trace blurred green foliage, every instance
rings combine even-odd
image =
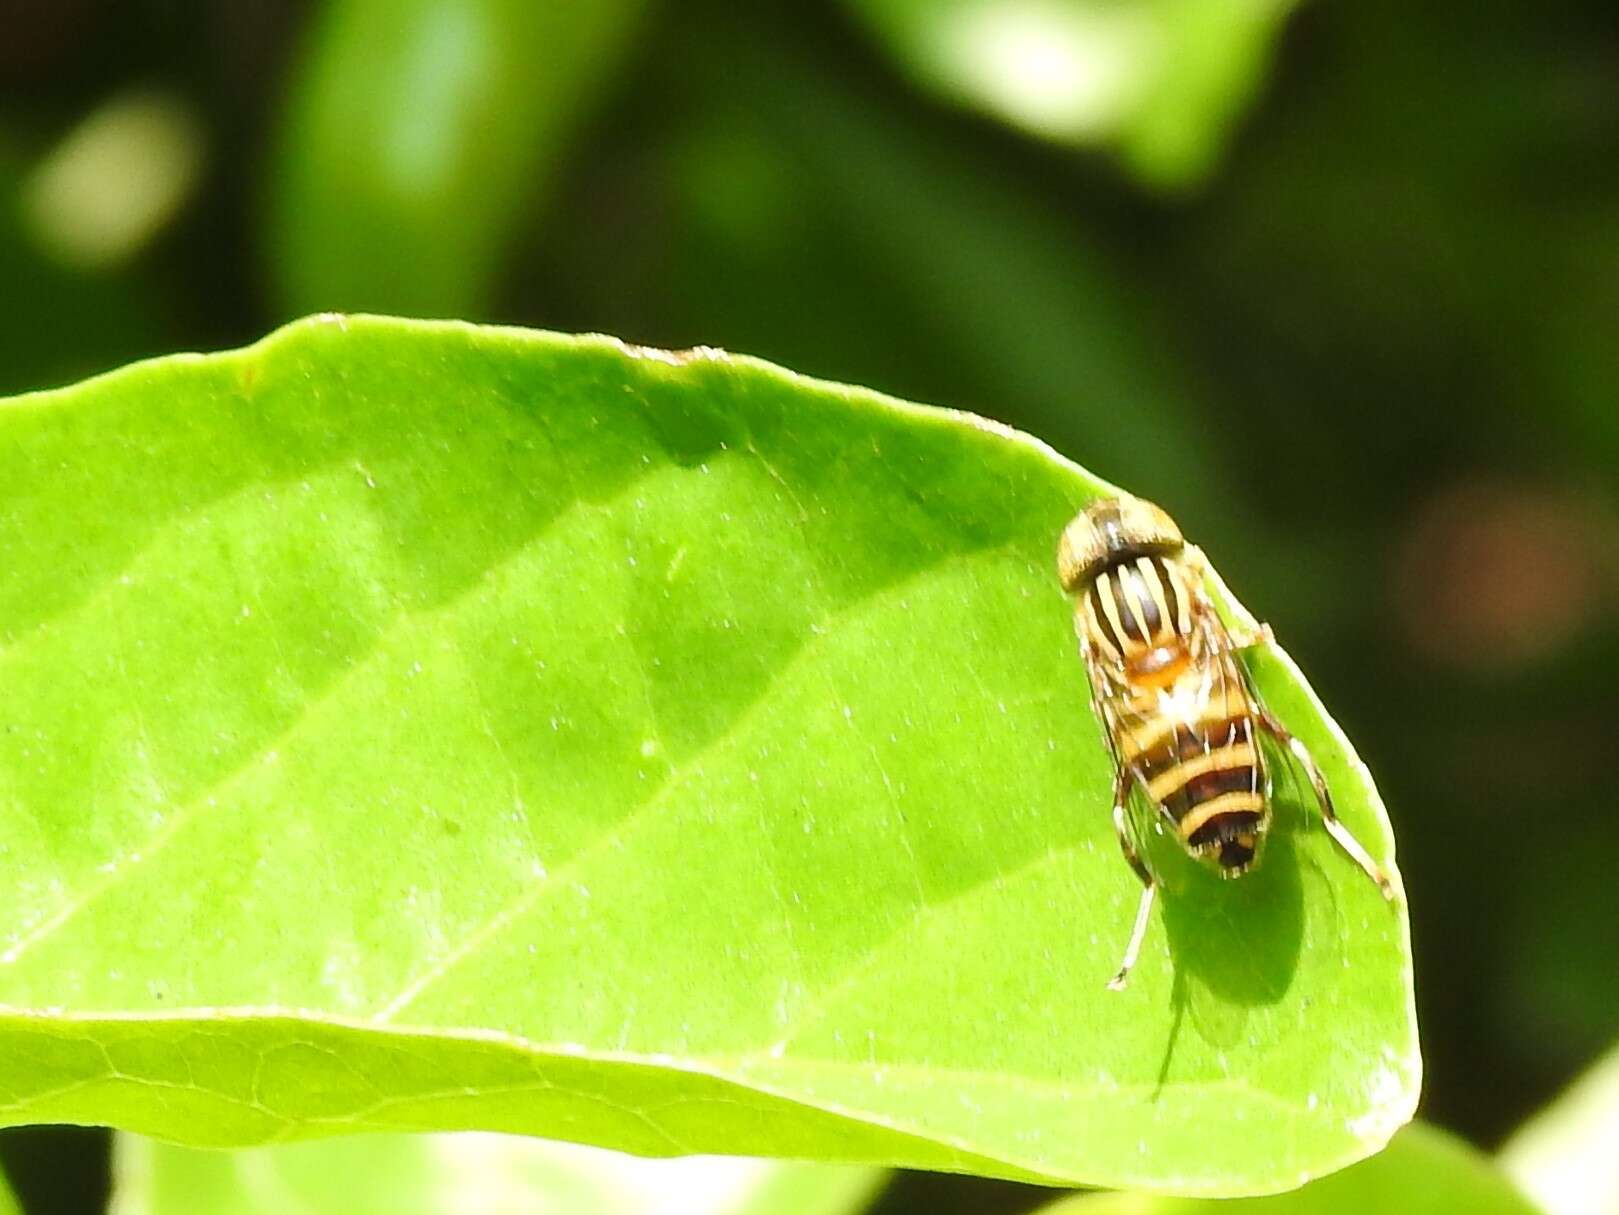
[[[556,68],[525,152],[521,128],[481,146],[532,158],[485,201],[455,176],[411,220],[384,281],[354,279],[398,231],[314,237],[319,217],[274,205],[293,188],[298,105],[336,54],[341,5],[141,0],[9,0],[0,74],[0,392],[61,383],[141,354],[243,343],[295,311],[361,300],[378,309],[442,309],[452,283],[467,314],[669,345],[716,344],[909,397],[975,409],[1035,432],[1104,475],[1160,498],[1214,556],[1238,594],[1272,621],[1372,766],[1396,821],[1412,903],[1431,1118],[1489,1146],[1619,1035],[1619,816],[1605,766],[1619,750],[1619,341],[1619,33],[1603,0],[1515,4],[1308,3],[1251,45],[1202,115],[1221,152],[1194,191],[1143,189],[1135,160],[1046,140],[916,88],[916,63],[853,6],[697,1],[623,10],[587,64]],[[82,272],[51,261],[19,218],[28,177],[87,115],[127,87],[156,83],[187,102],[201,121],[208,169],[172,225],[121,267]],[[889,1213],[924,1193],[930,1210],[1015,1208],[1010,1192],[913,1178],[883,1200]],[[382,70],[390,39],[349,36],[357,74]],[[371,162],[358,137],[321,154]],[[384,81],[355,105],[400,96]],[[304,270],[276,248],[303,240]]]
[[[284,129],[266,184],[272,203],[266,241],[267,269],[287,313],[366,310],[423,316],[472,317],[489,309],[493,282],[515,234],[543,202],[580,117],[614,73],[644,7],[643,0],[592,0],[588,3],[534,3],[530,0],[333,0],[310,25],[289,94]]]
[[[1619,1162],[1613,1150],[1619,1135],[1619,1046],[1600,1060],[1545,1109],[1539,1112],[1513,1135],[1501,1150],[1501,1163],[1520,1187],[1554,1215],[1619,1215]]]
[[[1467,1145],[1423,1123],[1413,1123],[1401,1130],[1381,1154],[1285,1194],[1227,1201],[1128,1194],[1077,1197],[1043,1209],[1039,1215],[1348,1215],[1352,1212],[1383,1212],[1416,1215],[1541,1215],[1536,1206],[1520,1193],[1502,1171]]]
[[[1270,49],[1295,0],[993,0],[844,0],[892,49],[901,68],[942,94],[979,107],[1032,134],[1077,145],[1115,146],[1125,167],[1146,185],[1163,188],[1196,185],[1212,171],[1234,120],[1262,84]]]
[[[118,1184],[111,1215],[441,1215],[449,1210],[504,1215],[538,1211],[546,1215],[766,1215],[853,1215],[865,1209],[888,1175],[879,1170],[723,1157],[647,1160],[573,1144],[510,1136],[474,1134],[356,1136],[228,1153],[181,1147],[125,1134],[118,1138]]]

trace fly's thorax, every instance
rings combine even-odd
[[[1197,589],[1181,556],[1173,555],[1141,555],[1111,563],[1098,570],[1082,589],[1076,605],[1078,629],[1089,639],[1092,653],[1129,684],[1144,687],[1169,687],[1200,662],[1203,646],[1195,608]]]

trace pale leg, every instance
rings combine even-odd
[[[1114,825],[1122,852],[1142,883],[1143,887],[1134,924],[1120,968],[1106,986],[1113,991],[1124,990],[1130,972],[1137,960],[1156,894],[1156,882],[1151,872],[1140,855],[1131,836],[1127,815],[1127,801],[1131,788],[1132,776],[1120,771],[1115,783]]]
[[[1391,900],[1395,897],[1392,881],[1336,815],[1326,781],[1304,743],[1286,730],[1276,719],[1266,712],[1260,723],[1280,743],[1286,746],[1308,775],[1315,790],[1324,825],[1335,842],[1377,885],[1385,898]]]

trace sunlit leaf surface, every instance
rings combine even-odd
[[[0,1042],[7,1121],[96,1121],[200,1145],[242,1145],[360,1130],[515,1130],[652,1154],[718,1152],[921,1166],[1053,1181],[1230,1193],[1278,1189],[1376,1150],[1411,1113],[1419,1078],[1405,917],[1332,847],[1293,781],[1279,785],[1277,835],[1258,873],[1223,883],[1157,841],[1167,892],[1129,991],[1106,992],[1137,898],[1108,821],[1110,776],[1053,566],[1056,535],[1076,507],[1108,488],[1035,442],[970,417],[926,410],[706,350],[672,356],[603,339],[330,317],[293,327],[242,353],[168,359],[0,406],[0,800],[8,827],[0,854]],[[1270,706],[1315,749],[1348,823],[1380,858],[1393,844],[1367,773],[1281,652],[1254,662]]]
[[[648,1160],[593,1148],[515,1136],[467,1133],[431,1135],[369,1135],[231,1152],[182,1147],[128,1135],[118,1138],[112,1215],[484,1215],[848,1215],[863,1210],[887,1176],[880,1170],[724,1157]]]

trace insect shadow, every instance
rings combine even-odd
[[[1278,797],[1262,864],[1238,879],[1225,879],[1184,854],[1165,837],[1154,858],[1162,881],[1161,915],[1175,971],[1171,995],[1173,1018],[1158,1079],[1160,1087],[1168,1079],[1175,1049],[1189,1013],[1198,1036],[1216,1046],[1233,1046],[1245,1036],[1249,1011],[1281,1000],[1290,988],[1300,960],[1303,935],[1303,895],[1295,833],[1305,828],[1293,797]]]
[[[1165,873],[1162,914],[1171,954],[1178,973],[1223,1001],[1248,1006],[1276,1003],[1287,991],[1299,961],[1303,924],[1302,889],[1298,867],[1300,862],[1292,837],[1293,815],[1279,816],[1270,833],[1263,864],[1238,879],[1224,879],[1188,858],[1172,867],[1180,872]]]

